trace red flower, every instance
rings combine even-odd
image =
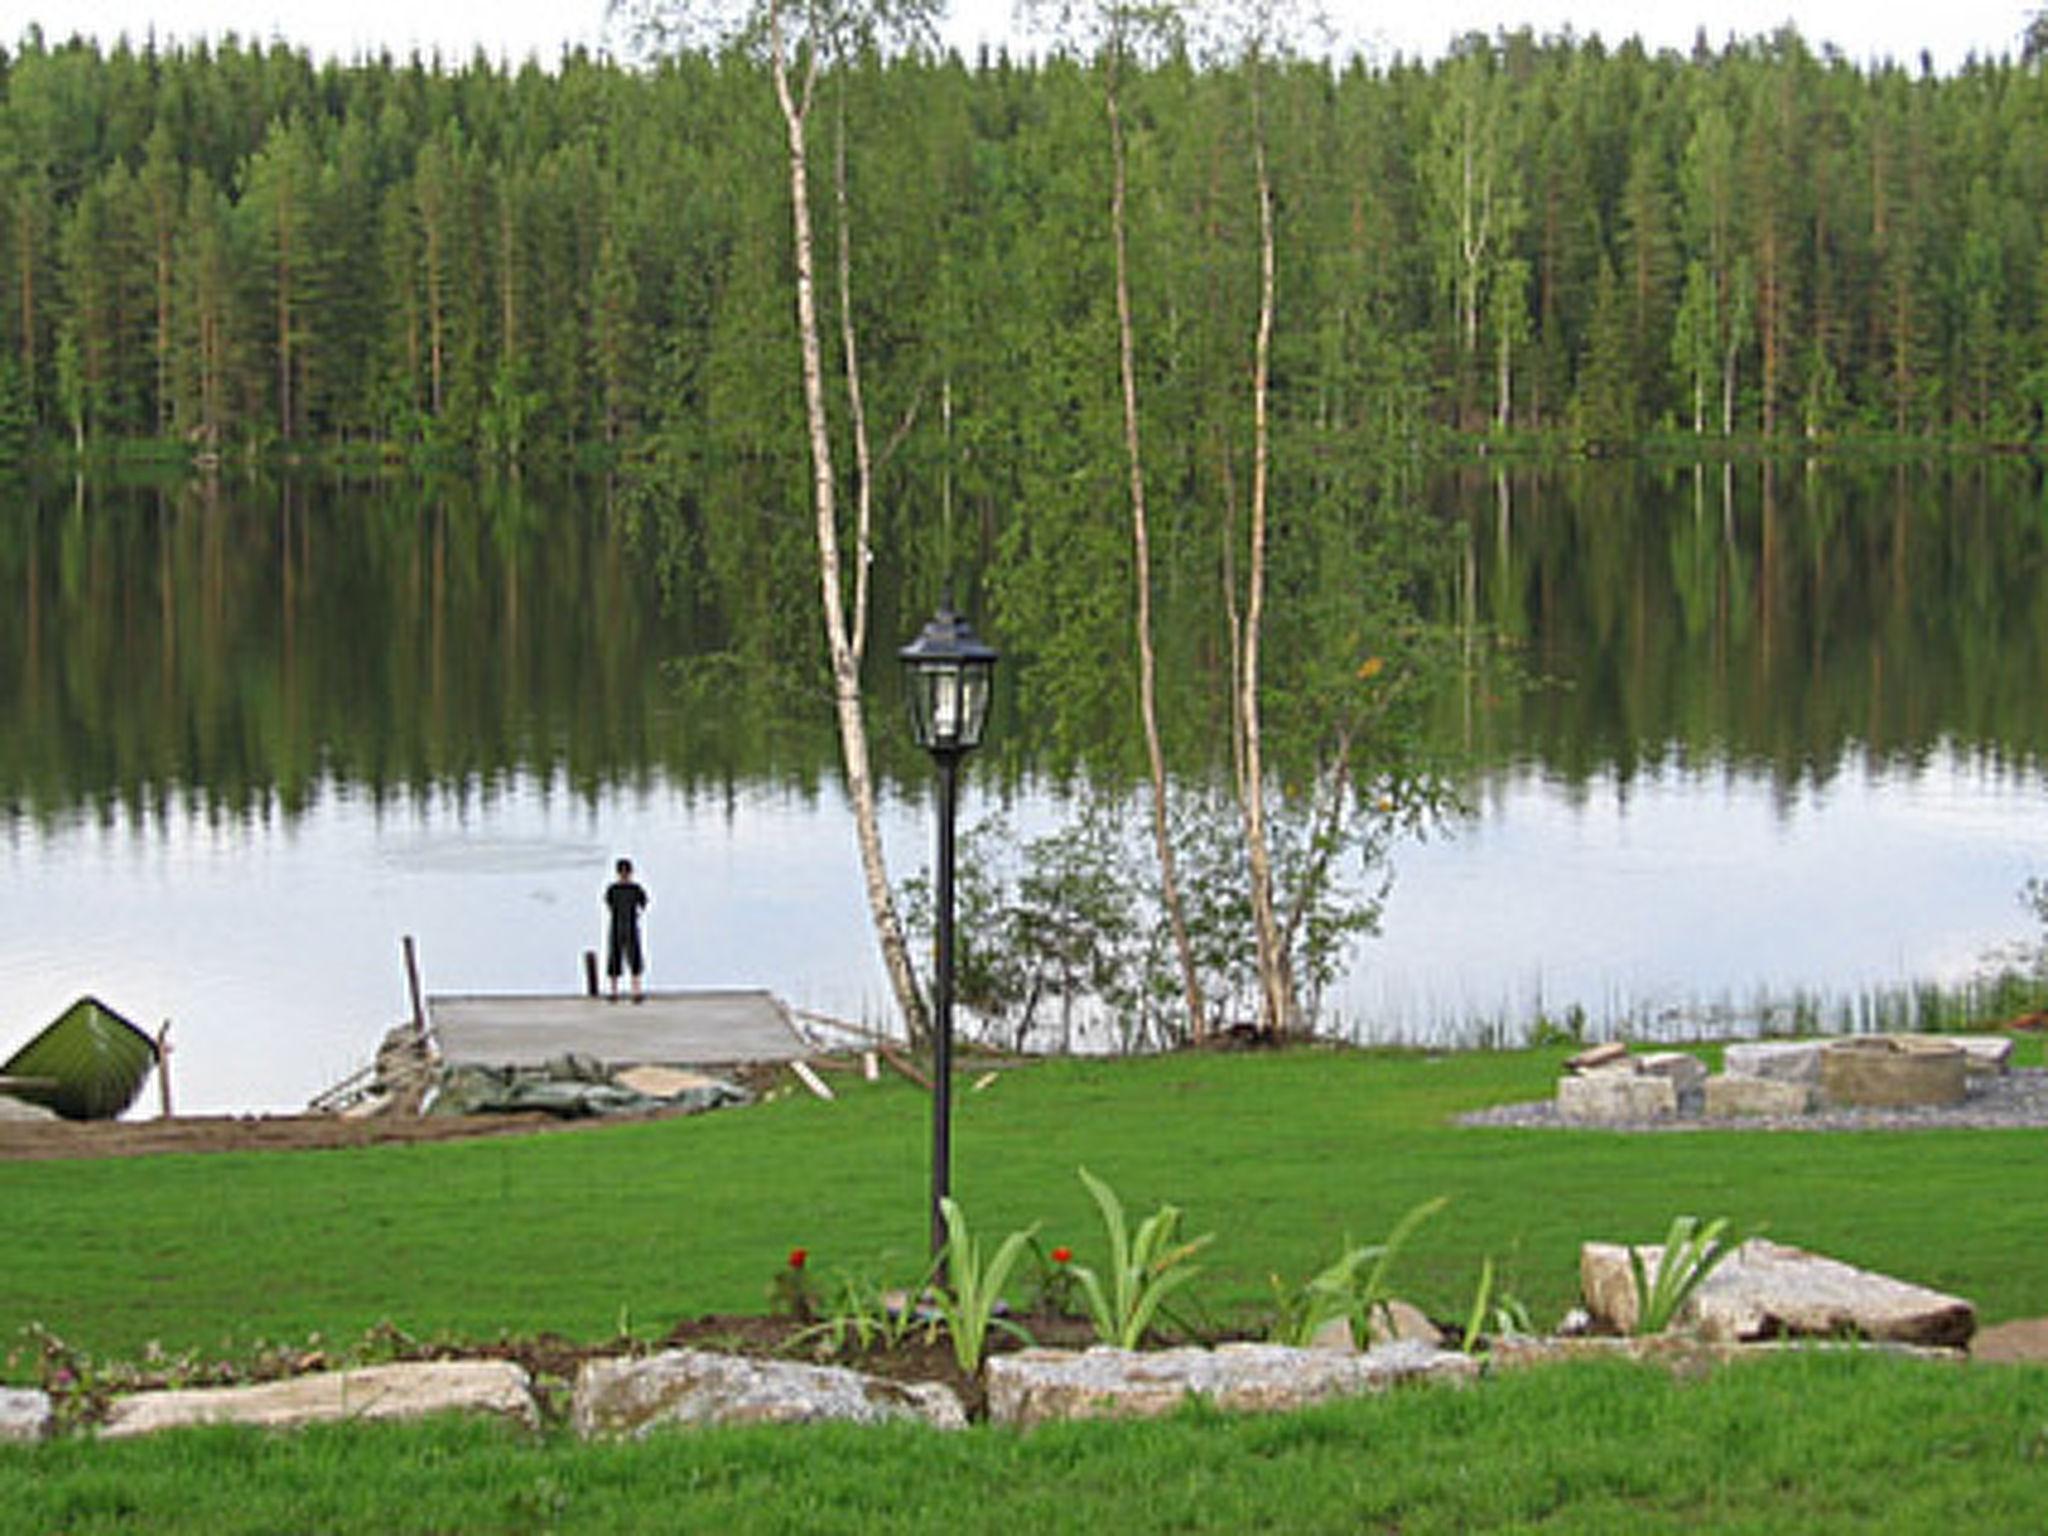
[[[1051,1258],[1054,1263],[1064,1265],[1071,1261],[1073,1256],[1071,1248],[1064,1246],[1060,1246],[1053,1249],[1051,1253]]]
[[[801,1270],[805,1267],[808,1257],[808,1250],[803,1247],[796,1247],[789,1252],[787,1263],[792,1270]]]

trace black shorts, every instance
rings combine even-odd
[[[635,928],[627,931],[613,930],[609,936],[607,962],[607,975],[615,979],[624,970],[637,977],[643,973],[644,963],[640,934]]]

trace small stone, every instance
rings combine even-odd
[[[1702,1104],[1705,1118],[1718,1120],[1756,1117],[1781,1118],[1805,1115],[1811,1110],[1814,1088],[1803,1081],[1718,1074],[1707,1079],[1703,1085]]]
[[[1404,1342],[1416,1342],[1435,1348],[1442,1348],[1446,1342],[1443,1333],[1421,1309],[1403,1300],[1395,1299],[1373,1309],[1370,1318],[1369,1337],[1372,1347]]]
[[[1610,1071],[1599,1071],[1584,1075],[1558,1079],[1556,1102],[1560,1119],[1569,1124],[1597,1125],[1673,1119],[1678,1115],[1677,1087],[1670,1079]]]
[[[1368,1348],[1375,1348],[1398,1342],[1419,1342],[1436,1349],[1445,1346],[1444,1336],[1427,1314],[1412,1304],[1396,1298],[1374,1308],[1369,1319]],[[1352,1336],[1351,1319],[1345,1316],[1330,1319],[1317,1330],[1308,1343],[1308,1348],[1358,1354],[1358,1347]]]

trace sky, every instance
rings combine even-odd
[[[1653,48],[1687,49],[1702,28],[1711,43],[1768,34],[1790,20],[1811,46],[1832,45],[1853,63],[1916,62],[1924,49],[1939,71],[1952,71],[1971,55],[2015,54],[2028,19],[2048,0],[1952,0],[1932,5],[1880,0],[1820,0],[1794,6],[1779,0],[1676,4],[1645,0],[1324,0],[1347,49],[1384,61],[1396,54],[1433,59],[1456,36],[1529,26],[1541,36],[1569,30],[1581,38],[1597,35],[1612,45],[1637,35]],[[53,42],[79,33],[109,44],[123,34],[136,43],[153,33],[160,43],[214,40],[230,30],[246,40],[279,38],[320,58],[439,51],[448,61],[465,60],[479,46],[493,59],[550,63],[571,43],[601,50],[608,45],[605,0],[0,0],[0,46],[12,47],[32,22]],[[945,37],[968,53],[982,41],[1002,42],[1010,33],[1011,0],[953,0]]]

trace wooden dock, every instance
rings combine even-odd
[[[779,999],[764,990],[651,991],[640,1004],[623,997],[617,1002],[580,995],[445,995],[426,998],[427,1023],[445,1062],[495,1067],[535,1067],[571,1051],[598,1059],[606,1065],[724,1066],[792,1061],[813,1052]]]

